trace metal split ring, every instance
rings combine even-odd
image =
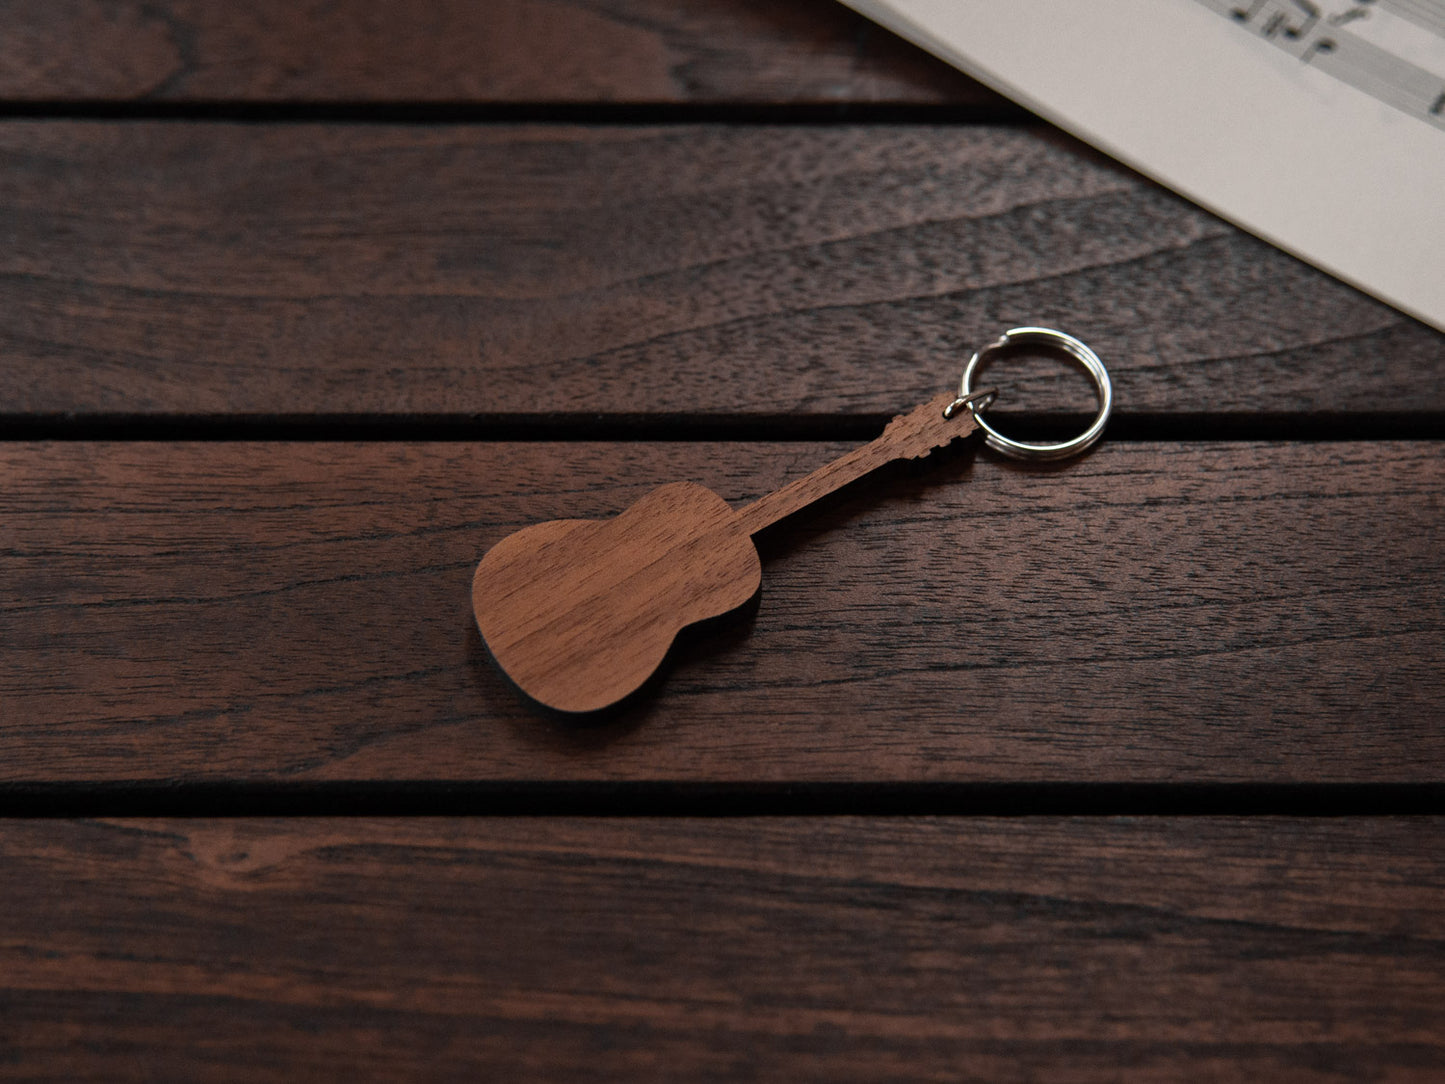
[[[1079,454],[1094,444],[1102,434],[1112,408],[1112,386],[1107,370],[1095,352],[1079,339],[1056,330],[1036,326],[1010,329],[997,340],[981,348],[972,355],[964,369],[958,398],[949,410],[967,402],[984,434],[987,446],[1007,456],[1028,460],[1057,460]],[[1098,413],[1085,431],[1072,439],[1058,443],[1037,443],[1016,441],[1001,434],[983,418],[982,411],[993,399],[992,389],[978,394],[971,390],[971,382],[975,372],[983,361],[1003,350],[1025,344],[1043,345],[1061,351],[1080,363],[1093,380],[1099,405]],[[978,399],[987,396],[986,401],[979,405]]]

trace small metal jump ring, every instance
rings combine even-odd
[[[960,408],[967,407],[973,412],[976,419],[978,412],[992,404],[997,397],[997,389],[989,388],[955,398],[943,411],[943,418],[951,420]]]
[[[1098,415],[1084,432],[1070,440],[1059,443],[1032,443],[1015,441],[998,432],[982,416],[983,406],[973,406],[975,419],[984,432],[986,445],[1009,457],[1031,460],[1057,460],[1078,454],[1093,445],[1102,434],[1112,409],[1112,386],[1107,370],[1095,352],[1079,339],[1056,330],[1036,326],[1010,329],[998,339],[975,352],[966,364],[962,378],[958,403],[969,400],[974,394],[970,386],[974,373],[983,360],[1006,348],[1030,343],[1052,347],[1061,351],[1080,363],[1089,373],[1094,383],[1099,405]]]

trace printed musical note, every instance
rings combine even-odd
[[[1330,16],[1329,23],[1333,26],[1341,26],[1358,19],[1368,18],[1369,8],[1361,6]]]
[[[1286,27],[1284,32],[1287,37],[1294,39],[1302,38],[1307,35],[1320,18],[1320,10],[1317,5],[1307,0],[1294,0],[1295,6],[1301,9],[1305,14],[1305,21],[1299,25]]]
[[[1253,0],[1247,7],[1229,0],[1195,0],[1202,5],[1225,16],[1258,38],[1389,106],[1445,130],[1445,31],[1445,0],[1283,0]],[[1435,72],[1415,62],[1423,55],[1427,64],[1436,57]],[[1413,49],[1399,49],[1401,40],[1415,45]]]

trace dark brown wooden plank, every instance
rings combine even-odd
[[[322,102],[429,101],[457,102],[820,103],[994,104],[999,99],[975,83],[831,0],[694,0],[682,6],[661,0],[510,0],[506,3],[442,0],[412,6],[381,0],[299,3],[268,0],[239,4],[205,0],[9,0],[0,9],[0,97],[13,100]]]
[[[1039,323],[1069,330],[1093,344],[1114,371],[1120,412],[1197,415],[1445,410],[1443,337],[1056,137],[996,128],[660,128],[273,126],[16,122],[0,125],[0,400],[6,412],[359,413],[425,412],[739,415],[882,413],[929,398],[956,379],[968,352],[1007,326]],[[1046,388],[1009,382],[1010,401],[1046,405]]]
[[[162,779],[561,779],[1087,781],[1438,781],[1445,758],[1442,589],[1439,501],[1445,470],[1438,443],[1112,445],[1056,470],[1023,467],[964,450],[923,470],[884,472],[762,537],[763,592],[755,617],[737,619],[680,649],[661,686],[607,724],[580,729],[538,716],[487,661],[470,612],[470,576],[484,549],[517,527],[544,519],[612,516],[660,482],[691,478],[738,502],[758,496],[843,450],[814,444],[1,444],[0,465],[0,779],[12,781]]]
[[[366,1077],[527,1079],[1028,1080],[1435,1080],[1445,1071],[1445,901],[1440,820],[834,820],[386,820],[7,822],[0,829],[6,933],[0,944],[0,1051],[8,1075],[31,1078],[296,1080]]]

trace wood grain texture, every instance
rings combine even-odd
[[[811,444],[7,444],[0,447],[0,644],[0,777],[6,780],[555,779],[1094,781],[1439,781],[1445,746],[1439,720],[1445,569],[1439,502],[1445,468],[1437,443],[1107,444],[1082,460],[1042,471],[960,451],[914,470],[885,471],[760,538],[766,582],[756,614],[681,647],[661,687],[603,726],[572,728],[538,716],[488,663],[470,611],[470,576],[483,551],[519,526],[547,519],[610,517],[662,482],[690,478],[735,501],[748,501],[845,449]]]
[[[479,633],[492,658],[523,693],[549,709],[574,713],[600,711],[637,692],[661,666],[678,633],[689,626],[739,609],[756,595],[762,580],[758,554],[736,511],[716,493],[696,483],[678,481],[654,489],[614,518],[552,520],[522,528],[491,546],[476,569],[470,590]]]
[[[1053,135],[995,128],[761,127],[572,128],[556,126],[415,127],[47,122],[0,123],[0,400],[6,412],[272,413],[655,414],[691,416],[885,414],[955,382],[969,351],[1011,325],[1059,326],[1095,346],[1114,374],[1120,416],[1445,411],[1445,338]],[[1088,410],[1089,394],[1066,393],[1040,377],[1005,384],[1006,403]]]
[[[1445,751],[1439,443],[1123,444],[1045,472],[956,451],[918,470],[889,470],[760,536],[767,581],[756,610],[682,644],[661,684],[596,726],[567,726],[532,712],[488,662],[468,609],[469,576],[487,545],[541,518],[614,515],[660,482],[693,477],[740,505],[844,450],[816,444],[0,444],[0,784],[68,782],[72,813],[116,781],[213,783],[276,789],[334,799],[317,781],[372,780],[373,808],[420,793],[395,781],[1439,782]],[[197,1079],[1438,1080],[1445,1076],[1445,819],[450,819],[0,820],[0,1078]],[[1270,418],[1374,417],[1357,434],[1443,414],[1445,338],[1297,264],[1046,130],[979,127],[258,124],[0,121],[0,416],[34,435],[98,415],[139,415],[127,431],[165,435],[164,416],[341,415],[480,415],[520,434],[540,421],[651,417],[678,435],[706,420],[880,418],[950,385],[969,349],[1011,324],[1050,323],[1085,337],[1111,364],[1124,416],[1237,417],[1268,434]],[[913,115],[981,119],[1001,100],[827,0],[432,0],[414,6],[373,0],[0,0],[0,99],[16,112],[141,116],[399,117],[637,119],[820,119],[863,102],[964,107]],[[1008,373],[1005,406],[1079,410],[1088,393],[1027,364]]]
[[[886,102],[916,104],[993,104],[1000,100],[984,88],[831,0],[692,0],[683,6],[659,0],[509,0],[505,3],[429,0],[423,5],[400,5],[383,0],[228,3],[218,0],[8,0],[0,9],[0,99],[177,102],[608,102],[685,104]]]
[[[1356,820],[448,820],[6,822],[0,829],[6,935],[0,945],[0,1052],[8,1075],[30,1078],[332,1080],[356,1078],[906,1080],[1437,1080],[1445,1070],[1445,891],[1440,819]]]

